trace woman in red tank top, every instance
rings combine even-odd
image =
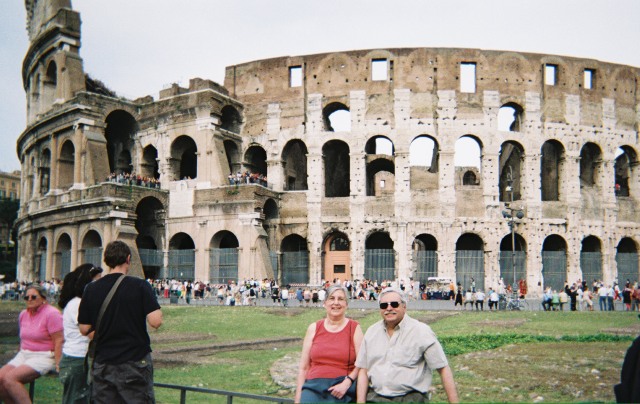
[[[306,402],[346,402],[355,401],[356,378],[359,370],[354,365],[363,337],[363,332],[358,322],[345,317],[348,301],[348,292],[345,287],[335,283],[327,290],[327,297],[323,304],[327,317],[311,324],[308,328],[303,344],[295,398],[295,403]]]

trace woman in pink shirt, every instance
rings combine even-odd
[[[46,293],[43,288],[33,283],[26,288],[25,297],[27,307],[19,314],[20,342],[20,351],[12,360],[0,369],[0,399],[6,402],[31,403],[29,395],[24,385],[49,372],[56,370],[61,358],[63,338],[63,327],[62,314],[47,302]]]

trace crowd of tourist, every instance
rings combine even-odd
[[[125,185],[132,185],[145,187],[152,188],[160,188],[160,182],[157,178],[143,176],[133,173],[117,173],[113,172],[105,179],[109,182],[112,182]]]
[[[243,172],[239,171],[235,174],[229,172],[228,179],[230,185],[256,184],[268,187],[267,176],[260,173],[250,173],[247,171]]]

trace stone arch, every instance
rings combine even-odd
[[[290,191],[299,190],[308,190],[307,179],[307,148],[304,142],[298,139],[288,141],[283,150],[282,156],[285,180],[285,189]]]
[[[632,195],[632,187],[636,185],[633,180],[636,176],[636,170],[638,170],[639,165],[636,151],[630,146],[625,145],[618,148],[614,166],[615,184],[615,196],[627,197]]]
[[[198,151],[196,143],[192,138],[186,135],[181,135],[174,140],[171,145],[171,169],[173,180],[189,179],[193,179],[197,178],[197,169]]]
[[[81,263],[90,263],[96,266],[101,266],[103,259],[102,255],[103,253],[103,247],[102,238],[98,231],[91,229],[86,233],[82,239],[81,249],[82,255]]]
[[[233,133],[239,134],[241,129],[242,119],[240,112],[234,107],[230,105],[227,105],[221,109],[220,128],[226,130]]]
[[[350,242],[348,236],[342,232],[335,230],[325,236],[323,243],[323,279],[329,280],[338,279],[344,281],[352,278],[350,256]]]
[[[46,108],[48,108],[55,102],[58,82],[58,76],[57,65],[55,61],[51,60],[47,66],[42,85],[43,99],[42,101]]]
[[[250,173],[261,174],[267,176],[268,172],[267,161],[267,154],[264,148],[259,145],[255,144],[250,146],[245,153],[244,161],[243,165]]]
[[[617,278],[620,284],[624,284],[628,281],[632,284],[640,279],[640,274],[638,250],[638,245],[634,239],[630,237],[623,237],[617,245],[616,250]]]
[[[58,237],[56,244],[54,258],[54,266],[53,277],[55,278],[62,279],[71,271],[71,256],[72,242],[71,238],[68,234],[63,232]]]
[[[375,196],[392,195],[395,191],[395,152],[393,143],[387,136],[372,136],[365,145],[366,161],[367,196]]]
[[[322,112],[324,128],[325,131],[336,132],[349,132],[351,129],[351,114],[349,109],[345,104],[338,102],[332,102],[325,106]]]
[[[563,199],[562,187],[560,185],[565,177],[565,150],[563,144],[556,140],[549,140],[544,142],[541,148],[540,170],[541,184],[541,201],[559,201]]]
[[[439,181],[439,146],[437,140],[431,136],[427,135],[421,135],[414,138],[410,145],[409,151],[410,181],[411,189],[438,189]]]
[[[589,283],[595,280],[602,281],[603,279],[602,256],[602,242],[598,237],[591,235],[584,238],[581,243],[580,261],[580,265],[582,273],[582,279]]]
[[[162,240],[164,236],[165,224],[164,226],[166,200],[163,202],[155,196],[144,196],[136,203],[136,216],[135,227],[138,233],[136,237],[136,244],[139,253],[144,274],[146,278],[155,279],[159,278],[161,274],[161,270],[164,265],[164,255],[162,249],[158,250],[158,245],[162,245]]]
[[[42,150],[40,155],[39,164],[40,164],[38,169],[39,173],[40,187],[40,194],[43,195],[50,191],[50,183],[51,151],[47,148]]]
[[[265,202],[263,209],[264,217],[265,215],[265,220],[270,220],[279,218],[279,209],[278,205],[274,199],[270,198],[268,198]]]
[[[427,285],[428,277],[438,277],[438,242],[435,236],[423,233],[415,237],[412,243],[412,252],[414,264],[413,267],[413,279]]]
[[[330,140],[324,144],[322,150],[324,166],[323,169],[324,175],[325,197],[346,197],[350,195],[350,150],[348,144],[340,140]]]
[[[195,278],[195,244],[191,236],[183,232],[175,233],[170,239],[169,244],[169,249],[168,253],[169,257],[168,278],[172,279],[189,280],[193,281]]]
[[[281,285],[291,285],[296,284],[301,285],[305,285],[309,283],[309,253],[307,239],[297,234],[291,234],[283,238],[281,245],[282,280]]]
[[[209,257],[210,261],[209,270],[209,282],[216,284],[229,284],[230,281],[239,282],[238,269],[238,256],[239,242],[235,234],[227,230],[223,230],[216,233],[211,239],[209,245]]]
[[[75,148],[73,143],[69,138],[62,143],[58,161],[58,186],[62,189],[68,189],[73,186],[74,182],[75,153]]]
[[[35,256],[36,272],[40,281],[45,281],[47,278],[47,259],[48,241],[46,236],[41,236],[38,242],[36,254]]]
[[[111,112],[106,118],[106,122],[105,137],[107,141],[107,150],[110,172],[118,174],[123,173],[132,173],[132,163],[131,158],[134,147],[134,137],[137,132],[139,127],[137,122],[133,116],[127,111],[116,109]]]
[[[466,168],[471,167],[475,167],[480,170],[482,166],[482,151],[483,147],[482,142],[477,136],[471,135],[464,135],[457,139],[455,145],[454,163],[455,167],[461,167]]]
[[[567,279],[567,244],[564,238],[556,234],[551,234],[544,239],[542,250],[542,282],[543,288],[550,288],[553,290],[558,291],[562,289]]]
[[[367,237],[365,241],[365,258],[364,277],[369,280],[381,282],[387,280],[395,280],[396,276],[395,263],[395,256],[394,243],[387,231],[373,231]]]
[[[499,157],[499,168],[500,172],[499,183],[500,201],[511,201],[511,194],[508,187],[510,186],[513,193],[513,200],[520,200],[522,196],[522,188],[521,190],[522,178],[525,172],[524,161],[524,148],[518,143],[514,141],[506,141],[501,146]]]
[[[479,235],[472,233],[464,233],[456,240],[456,281],[464,290],[471,289],[475,286],[476,290],[484,290],[485,275],[484,264],[484,241]]]
[[[463,176],[463,185],[478,185],[478,180],[476,175],[474,171],[470,170],[466,170]]]
[[[233,174],[239,171],[241,171],[242,167],[240,156],[239,148],[235,141],[229,140],[228,139],[223,142],[224,147],[230,174]]]
[[[602,170],[602,152],[600,146],[591,142],[587,142],[582,148],[580,154],[580,182],[581,188],[600,186],[599,179],[600,173]]]
[[[519,233],[514,233],[512,238],[512,234],[505,235],[502,239],[500,245],[500,253],[499,257],[500,269],[500,275],[504,285],[512,285],[513,290],[517,290],[519,280],[527,280],[526,262],[527,252],[526,254],[527,247],[525,239]]]
[[[516,132],[520,132],[522,125],[524,121],[524,108],[517,103],[513,102],[508,102],[500,107],[498,114],[498,130],[503,131]]]
[[[143,150],[141,166],[140,172],[143,177],[150,178],[158,180],[160,177],[158,161],[158,152],[156,148],[151,145],[147,145]]]

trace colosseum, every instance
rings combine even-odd
[[[202,78],[191,78],[187,89],[176,85],[160,90],[158,98],[123,99],[83,71],[79,14],[71,9],[70,0],[26,0],[30,45],[21,69],[27,98],[27,126],[16,143],[22,169],[18,275],[24,280],[59,278],[81,262],[102,263],[102,247],[113,239],[122,239],[133,248],[133,272],[140,276],[192,279],[218,283],[241,279],[275,277],[283,283],[320,283],[324,278],[425,280],[437,276],[484,288],[525,278],[532,294],[538,296],[546,285],[558,289],[567,281],[600,279],[608,283],[638,280],[640,169],[638,163],[640,108],[638,97],[639,68],[574,57],[474,49],[413,48],[361,50],[260,60],[227,67],[223,85]]]

